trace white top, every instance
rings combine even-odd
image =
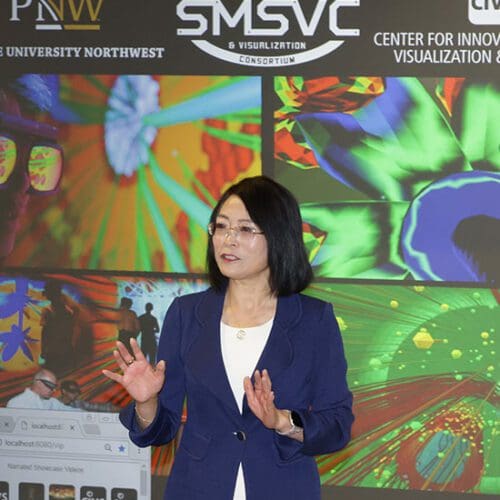
[[[243,328],[236,328],[225,324],[221,321],[220,329],[221,333],[220,339],[221,343],[222,356],[227,376],[237,404],[241,414],[243,403],[244,393],[243,380],[245,376],[252,376],[258,361],[263,351],[271,330],[274,318],[263,324],[255,327]],[[233,500],[246,500],[244,480],[242,468],[240,463]]]
[[[39,409],[73,411],[78,411],[78,408],[73,408],[64,404],[57,399],[52,397],[45,399],[41,397],[30,389],[28,387],[24,392],[12,398],[7,402],[6,407],[10,408]]]

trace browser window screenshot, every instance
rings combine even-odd
[[[150,498],[150,448],[137,448],[128,438],[127,430],[120,424],[117,413],[70,412],[1,408],[0,413],[0,500],[145,500]]]

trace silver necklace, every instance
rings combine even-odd
[[[239,329],[236,334],[237,339],[242,340],[244,340],[246,336],[246,331],[242,329]]]

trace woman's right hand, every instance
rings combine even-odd
[[[107,377],[123,386],[134,400],[140,404],[155,401],[165,381],[165,362],[161,359],[154,368],[147,360],[138,345],[136,340],[132,338],[130,344],[134,356],[132,356],[123,343],[119,341],[116,342],[117,349],[113,351],[113,355],[119,368],[121,369],[122,374],[102,369],[102,373]]]

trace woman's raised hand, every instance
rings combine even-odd
[[[118,341],[116,343],[117,348],[113,351],[113,355],[122,374],[117,373],[107,370],[102,370],[102,373],[107,377],[123,386],[134,400],[139,403],[143,403],[149,401],[157,396],[163,385],[165,380],[165,363],[162,359],[154,367],[148,362],[138,345],[136,340],[132,338],[130,344],[133,355],[130,353],[122,342]]]
[[[257,418],[262,422],[264,426],[270,429],[274,429],[280,424],[280,410],[277,409],[274,403],[274,393],[272,390],[272,384],[268,373],[265,369],[261,372],[257,369],[254,374],[254,385],[249,377],[245,377],[244,382],[244,388],[247,398],[248,405]]]
[[[268,371],[265,369],[261,371],[257,370],[254,373],[254,384],[249,377],[244,377],[244,388],[247,399],[248,405],[254,414],[262,423],[267,428],[276,430],[282,434],[291,430],[290,411],[277,408],[274,403],[275,395],[272,389],[272,383]],[[303,442],[304,437],[302,432],[299,433],[285,434],[289,437],[298,441]]]

